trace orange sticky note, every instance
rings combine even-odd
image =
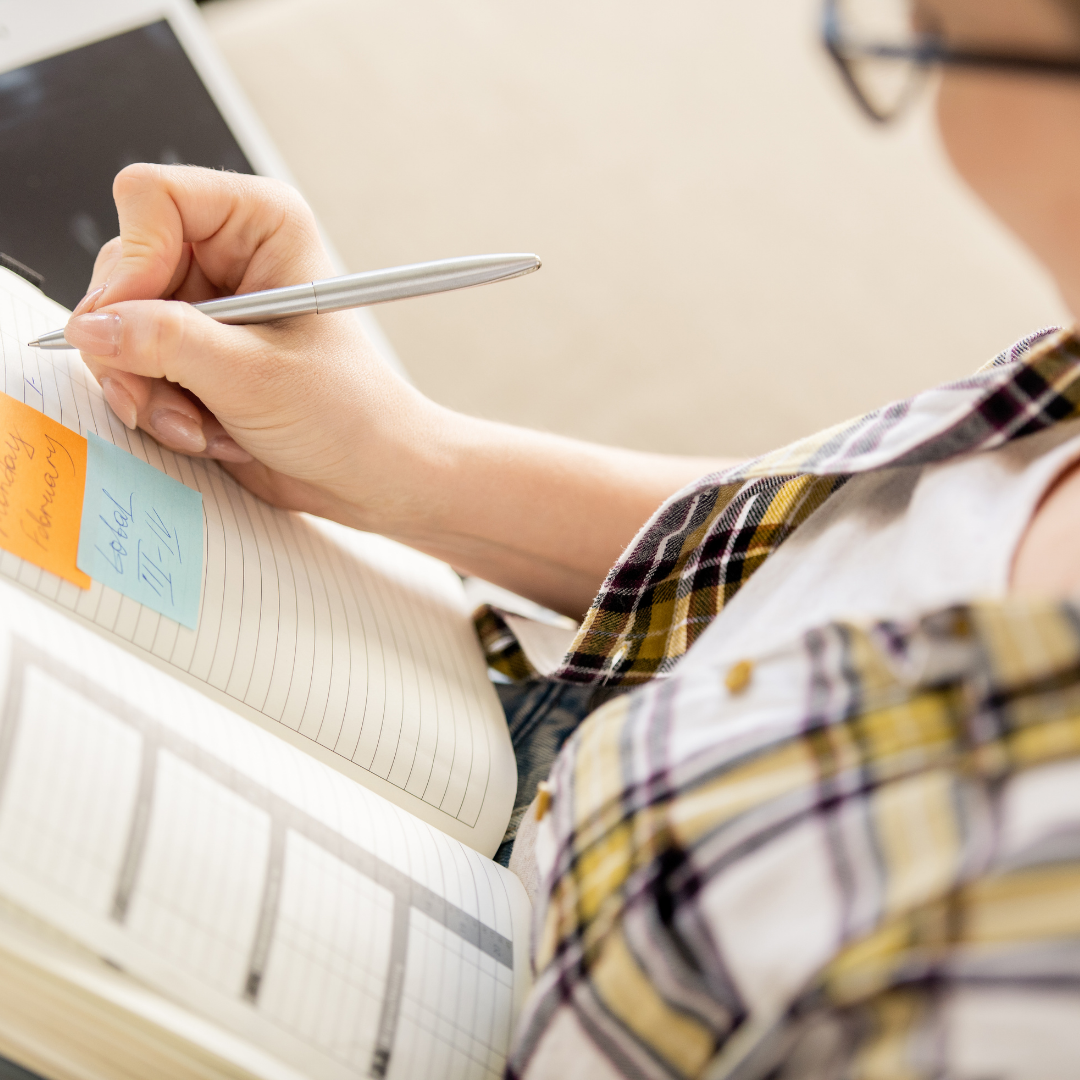
[[[87,467],[87,439],[14,398],[0,392],[0,547],[85,589],[90,587],[91,578],[76,567],[76,563]]]

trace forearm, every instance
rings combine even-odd
[[[649,516],[666,497],[700,475],[733,463],[723,460],[648,454],[596,445],[552,435],[466,417],[439,408],[431,418],[415,488],[424,505],[415,503],[411,520],[395,531],[396,538],[453,564],[578,619],[586,611],[610,567]]]

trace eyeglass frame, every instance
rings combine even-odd
[[[932,66],[945,66],[1047,75],[1080,76],[1080,59],[1073,60],[1032,54],[1018,54],[950,49],[933,35],[923,34],[911,45],[847,41],[842,36],[838,12],[839,0],[825,0],[821,28],[823,45],[836,64],[846,85],[865,115],[875,123],[884,125],[897,119],[907,108],[921,79]],[[894,109],[887,112],[877,109],[864,93],[851,67],[852,58],[910,61],[913,65],[913,76],[910,84]]]

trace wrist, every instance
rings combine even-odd
[[[484,422],[460,415],[431,401],[409,384],[404,384],[397,394],[369,413],[372,422],[349,456],[347,481],[328,495],[331,504],[321,513],[363,531],[376,532],[413,544],[452,529],[451,518],[461,490],[463,470],[466,459],[464,428]]]

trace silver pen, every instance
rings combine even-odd
[[[498,254],[464,257],[407,265],[199,302],[192,306],[220,322],[230,324],[253,324],[294,316],[325,313],[427,294],[449,291],[507,279],[530,273],[540,268],[540,259],[532,254]],[[28,345],[43,349],[72,349],[65,340],[63,328],[44,334]]]

